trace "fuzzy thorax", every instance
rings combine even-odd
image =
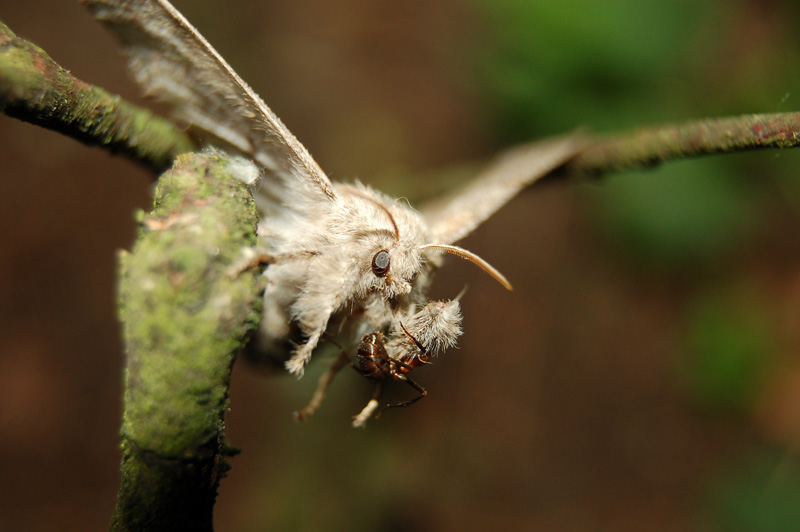
[[[287,367],[295,374],[301,374],[304,366],[334,316],[343,311],[350,315],[363,313],[369,303],[370,326],[378,330],[388,330],[396,313],[407,314],[410,305],[424,301],[431,264],[424,265],[420,248],[427,243],[426,229],[421,216],[407,205],[362,185],[335,185],[335,198],[289,194],[296,201],[277,214],[262,221],[265,245],[278,260],[266,270],[265,317],[261,332],[269,338],[285,338],[287,322],[296,321],[307,340],[297,348]],[[378,271],[375,261],[380,252],[380,263],[388,265]]]

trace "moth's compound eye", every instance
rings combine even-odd
[[[388,250],[381,250],[375,254],[372,260],[372,270],[374,274],[378,277],[382,277],[388,272],[390,265],[390,258]]]

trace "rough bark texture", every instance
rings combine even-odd
[[[259,320],[262,285],[259,270],[242,260],[256,243],[257,209],[246,186],[231,175],[229,159],[217,154],[189,154],[179,157],[174,167],[159,178],[153,211],[141,216],[141,232],[132,251],[121,256],[120,309],[127,354],[122,442],[122,478],[111,531],[212,530],[212,512],[218,484],[227,467],[225,457],[232,454],[223,433],[230,372],[235,355]]]
[[[113,152],[122,154],[159,171],[168,167],[177,155],[195,149],[192,140],[169,121],[154,115],[148,110],[132,105],[116,95],[77,79],[51,59],[48,54],[33,44],[17,36],[0,21],[0,111],[9,116],[57,131],[90,145],[101,145]]]

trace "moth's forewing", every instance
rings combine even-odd
[[[195,28],[167,0],[82,0],[94,16],[108,27],[122,43],[124,51],[129,56],[129,67],[137,81],[147,93],[170,103],[176,117],[222,141],[225,145],[253,158],[269,172],[291,185],[297,186],[302,183],[331,199],[334,195],[330,181],[302,144],[298,141],[261,99],[238,75]]]

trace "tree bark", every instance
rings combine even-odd
[[[233,175],[235,167],[226,156],[206,153],[181,155],[172,169],[160,177],[156,190],[155,206],[152,212],[141,215],[141,231],[132,251],[121,255],[119,305],[127,354],[122,441],[121,484],[111,526],[111,531],[212,531],[212,512],[220,480],[227,469],[226,458],[236,452],[224,440],[224,415],[228,405],[228,386],[234,357],[260,319],[262,283],[259,269],[248,261],[256,241],[257,213],[248,188]]]
[[[88,145],[100,145],[114,153],[122,154],[157,171],[162,171],[170,166],[178,154],[194,150],[195,146],[188,136],[169,121],[154,115],[148,110],[129,103],[118,96],[76,78],[50,58],[42,49],[27,41],[18,37],[0,21],[0,111],[9,116],[60,132]]]

